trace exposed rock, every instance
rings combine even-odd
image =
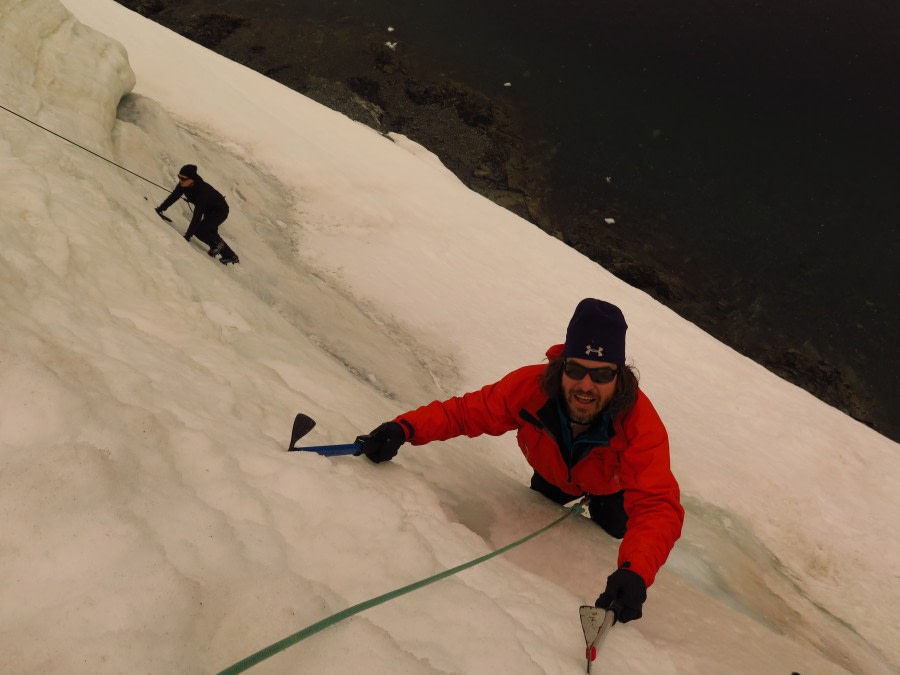
[[[548,203],[552,182],[546,162],[549,153],[520,130],[515,110],[508,109],[470,87],[428,70],[426,64],[412,63],[385,44],[384,35],[345,17],[325,26],[310,20],[292,25],[258,16],[247,16],[240,1],[117,0],[124,5],[192,39],[382,133],[400,132],[431,150],[467,186],[569,244],[628,283],[643,290],[715,336],[781,376],[876,429],[869,402],[841,368],[827,362],[805,345],[762,343],[747,338],[754,314],[730,302],[742,281],[705,276],[677,254],[676,243],[665,241],[665,214],[643,214],[628,205],[605,204],[603,215],[594,210],[584,213]],[[631,219],[619,216],[630,211]]]

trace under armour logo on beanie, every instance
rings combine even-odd
[[[618,307],[602,300],[586,298],[578,304],[568,326],[563,353],[564,358],[576,358],[613,363],[624,367],[625,359],[625,335],[627,328],[624,316]]]

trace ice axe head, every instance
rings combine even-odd
[[[315,427],[316,423],[313,419],[306,415],[301,413],[296,416],[293,424],[289,449],[294,451],[296,442],[308,433]]]

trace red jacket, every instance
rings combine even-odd
[[[436,401],[400,416],[396,420],[405,426],[410,444],[419,445],[460,436],[499,435],[515,429],[519,446],[528,462],[540,476],[571,495],[605,495],[624,490],[624,506],[629,518],[626,533],[619,550],[618,565],[627,563],[650,586],[681,533],[684,514],[679,497],[679,486],[670,469],[668,437],[664,426],[648,398],[639,390],[636,404],[630,411],[609,423],[596,425],[569,443],[567,426],[563,424],[557,403],[541,391],[540,380],[547,364],[522,367],[480,390],[443,401]],[[568,464],[562,455],[565,447],[572,456]],[[558,346],[548,350],[548,356],[558,356]]]

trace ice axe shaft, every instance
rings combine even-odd
[[[289,451],[302,451],[313,452],[323,456],[359,455],[361,446],[357,443],[351,444],[342,444],[319,446],[295,447],[289,449]]]

